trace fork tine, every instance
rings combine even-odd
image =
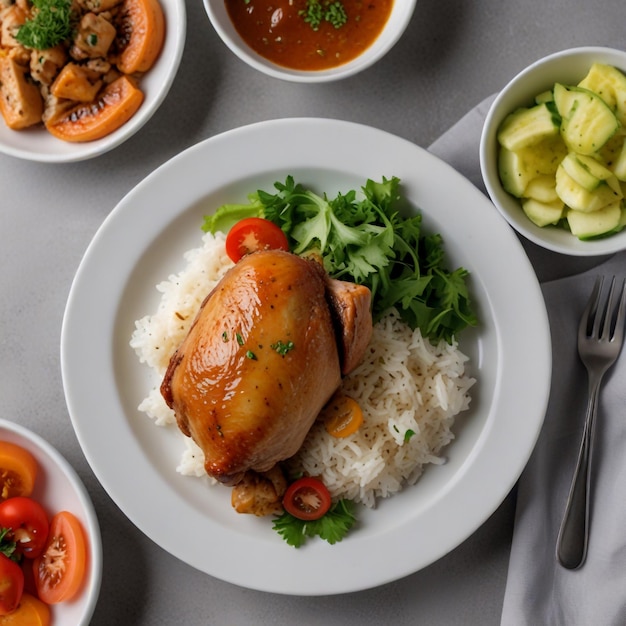
[[[608,295],[604,300],[603,295],[604,276],[597,276],[593,290],[581,319],[580,327],[586,336],[604,341],[622,342],[624,333],[624,322],[626,318],[626,278],[622,282],[619,296],[616,287],[616,276],[612,277]]]
[[[626,278],[624,278],[622,282],[622,286],[620,302],[616,318],[614,334],[613,335],[613,340],[621,343],[623,339],[624,329],[624,323],[626,316]]]
[[[602,327],[601,334],[598,336],[603,340],[609,340],[611,336],[612,324],[614,313],[614,307],[613,303],[615,288],[615,276],[612,276],[608,297],[606,301],[606,306],[600,315],[598,315],[598,319],[602,321]]]
[[[597,334],[598,317],[597,312],[599,305],[599,300],[603,283],[603,276],[597,276],[594,286],[580,321],[580,332],[586,336],[593,336]]]

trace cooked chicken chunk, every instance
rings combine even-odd
[[[206,472],[225,484],[237,484],[248,470],[265,472],[297,451],[321,409],[341,383],[341,356],[328,298],[328,277],[318,263],[281,251],[259,251],[247,256],[234,266],[205,300],[186,338],[172,357],[161,387],[164,399],[175,412],[179,428],[204,450]],[[347,353],[349,362],[359,362],[371,335],[371,318],[352,315],[352,323],[361,327],[368,338],[349,342]],[[350,306],[338,306],[337,311],[351,310]],[[363,352],[359,355],[353,350],[362,346]]]
[[[53,81],[67,60],[67,55],[63,46],[59,45],[52,48],[41,50],[32,50],[30,56],[30,73],[34,80],[44,85],[50,85]]]
[[[0,45],[5,48],[22,47],[15,37],[19,28],[23,25],[27,18],[27,12],[21,8],[18,4],[12,4],[7,8],[0,10]]]
[[[120,0],[77,0],[80,7],[88,11],[91,11],[95,13],[99,13],[108,11],[114,7],[122,1]]]
[[[37,87],[27,79],[25,67],[18,64],[10,57],[0,57],[0,111],[8,127],[12,129],[22,129],[36,124],[40,121],[43,110],[43,100]]]
[[[100,15],[91,12],[83,15],[78,26],[74,39],[74,44],[70,50],[70,54],[74,59],[79,60],[90,58],[106,57],[110,47],[116,35],[116,30],[113,24]]]
[[[287,481],[280,467],[276,465],[269,471],[262,474],[249,470],[238,484],[234,486],[231,495],[231,502],[234,509],[240,514],[253,514],[257,516],[262,516],[281,513],[283,509],[282,504],[282,499],[287,488]]]

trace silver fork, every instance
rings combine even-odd
[[[578,350],[580,357],[588,372],[589,384],[588,403],[585,418],[582,440],[564,515],[557,541],[557,558],[562,565],[569,569],[578,569],[586,559],[589,530],[590,491],[592,451],[600,385],[604,375],[615,362],[622,347],[624,335],[624,320],[626,316],[626,279],[622,282],[621,295],[616,294],[616,278],[612,277],[608,298],[602,294],[603,278],[598,277],[580,322],[578,333]]]

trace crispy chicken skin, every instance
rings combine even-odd
[[[248,255],[237,263],[206,298],[187,336],[172,357],[161,386],[161,392],[168,405],[174,410],[180,430],[195,441],[204,452],[206,473],[224,484],[236,485],[249,469],[262,474],[296,453],[320,411],[341,383],[341,375],[361,360],[371,335],[370,292],[364,286],[355,290],[329,278],[319,263],[279,250],[266,250]],[[353,328],[343,330],[343,320]]]
[[[236,484],[248,469],[264,472],[297,451],[320,410],[340,383],[340,366],[336,341],[330,313],[325,296],[325,277],[319,265],[283,251],[261,251],[247,256],[234,266],[205,300],[188,335],[172,358],[161,387],[166,402],[175,412],[179,428],[196,442],[205,453],[205,468],[208,474],[226,484]]]

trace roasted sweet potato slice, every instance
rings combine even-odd
[[[114,44],[117,48],[116,64],[119,70],[126,74],[132,74],[149,70],[156,60],[162,48],[165,34],[165,22],[162,8],[158,0],[123,0],[116,22],[116,26],[118,34]]]
[[[143,101],[144,95],[131,78],[123,75],[104,88],[92,102],[79,104],[71,108],[58,117],[54,118],[46,123],[46,127],[51,134],[60,139],[71,142],[84,142],[99,139],[115,131],[129,120],[135,113]]]

